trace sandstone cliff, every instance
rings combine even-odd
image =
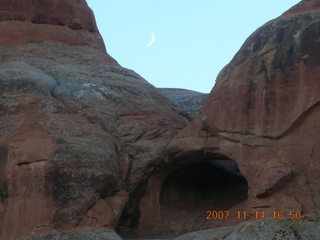
[[[319,219],[320,195],[318,185],[320,173],[320,165],[317,159],[320,157],[319,110],[320,97],[319,90],[320,61],[319,57],[320,17],[319,1],[304,0],[281,16],[263,25],[248,38],[229,64],[220,72],[215,85],[199,113],[193,120],[169,145],[167,163],[151,177],[149,188],[141,204],[142,214],[147,219],[160,219],[155,223],[141,222],[140,231],[158,232],[159,234],[169,229],[174,232],[182,232],[234,224],[243,220],[233,216],[232,220],[204,221],[206,211],[222,211],[229,210],[234,214],[245,209],[249,220],[254,220],[256,211],[264,212],[266,217],[273,217],[273,211],[280,210],[288,215],[291,211],[303,213],[303,218],[313,221]],[[164,222],[168,215],[163,214],[163,209],[170,209],[172,221]],[[242,176],[237,178],[230,170],[238,168]],[[188,181],[188,177],[196,176],[200,184],[195,181]],[[147,205],[153,206],[153,214],[148,210]],[[210,177],[214,174],[220,178]],[[182,170],[189,175],[183,175]],[[221,183],[216,186],[214,182]]]
[[[278,18],[267,23],[250,36],[230,63],[221,72],[214,87],[200,111],[190,124],[184,112],[133,71],[121,67],[106,51],[91,11],[85,1],[73,0],[0,0],[0,240],[7,240],[81,240],[122,239],[114,230],[123,236],[174,235],[197,231],[170,239],[182,240],[247,239],[258,240],[281,239],[318,240],[320,232],[319,224],[310,222],[318,220],[320,200],[318,184],[320,174],[319,155],[319,104],[320,100],[318,75],[320,74],[319,43],[320,10],[318,0],[304,0]],[[290,211],[303,218],[288,221],[267,219],[254,221],[256,211],[271,219],[274,211],[281,211],[288,220]],[[208,211],[230,211],[230,219],[208,220]],[[241,211],[241,217],[237,219],[237,211]]]
[[[0,160],[0,240],[6,240],[18,237],[49,233],[54,229],[62,231],[88,227],[116,227],[126,205],[126,217],[122,225],[138,224],[131,220],[139,213],[137,203],[144,191],[146,180],[153,168],[163,162],[162,150],[175,134],[187,124],[188,120],[179,114],[185,114],[162,95],[150,84],[133,71],[123,68],[105,52],[104,44],[95,24],[94,16],[85,1],[72,0],[18,1],[0,0]]]
[[[12,1],[2,0],[0,6],[0,33],[1,31],[0,45],[10,45],[28,42],[39,42],[43,41],[60,42],[72,45],[90,45],[97,48],[105,49],[103,41],[98,31],[92,11],[88,7],[86,1],[82,0],[77,1],[73,0],[18,0]]]

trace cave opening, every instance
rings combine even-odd
[[[206,221],[206,216],[208,211],[227,211],[237,207],[241,208],[241,204],[248,198],[248,182],[242,175],[236,162],[227,158],[207,158],[206,161],[179,168],[170,173],[163,182],[160,191],[160,206],[164,219],[172,224],[178,222],[193,229],[188,230],[196,230],[205,229],[212,226],[212,222]]]
[[[166,178],[162,185],[160,195],[160,204],[163,206],[178,208],[196,208],[205,205],[223,210],[228,209],[247,198],[248,184],[246,180],[241,174],[235,162],[231,160],[212,160],[206,162],[189,166],[176,170]]]
[[[195,151],[184,156],[180,156],[179,159],[173,159],[170,163],[154,172],[149,180],[144,197],[139,202],[139,208],[135,208],[139,214],[139,218],[131,221],[136,224],[137,228],[131,228],[127,231],[120,231],[130,237],[134,236],[145,237],[173,236],[188,232],[236,224],[240,220],[234,217],[217,221],[207,221],[208,211],[228,211],[233,212],[245,210],[248,197],[248,182],[242,174],[236,162],[229,158],[219,154],[208,153],[207,151]],[[124,229],[128,224],[120,226]]]

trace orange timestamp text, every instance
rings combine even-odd
[[[264,219],[267,217],[271,217],[275,219],[282,220],[290,219],[291,220],[298,220],[302,218],[302,212],[300,211],[284,211],[278,210],[271,212],[271,216],[267,216],[266,212],[262,210],[263,211],[258,211],[250,212],[250,214],[246,211],[233,211],[235,212],[227,211],[217,211],[213,210],[215,211],[207,211],[206,219],[209,220],[223,220],[234,219],[234,218],[239,220],[254,219]]]

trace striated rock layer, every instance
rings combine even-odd
[[[115,228],[121,218],[122,228],[133,227],[139,223],[135,220],[139,214],[138,203],[145,191],[146,180],[155,167],[164,161],[163,149],[168,143],[188,122],[183,111],[157,92],[155,88],[133,71],[123,68],[106,53],[92,13],[85,1],[74,0],[16,1],[0,0],[0,239],[3,240],[47,234],[54,230],[62,232],[85,228]]]
[[[152,176],[147,193],[141,203],[142,214],[147,220],[140,223],[140,233],[155,232],[162,234],[168,229],[172,232],[181,232],[212,227],[235,224],[238,219],[234,216],[233,221],[224,219],[217,221],[205,222],[206,211],[222,211],[229,210],[234,214],[238,211],[247,210],[248,218],[240,218],[239,221],[255,219],[255,211],[264,211],[266,217],[272,217],[275,210],[283,211],[288,219],[290,211],[301,211],[304,219],[315,220],[319,218],[320,194],[319,190],[320,170],[320,127],[320,81],[320,52],[320,16],[319,1],[304,0],[280,17],[265,24],[250,36],[229,64],[219,74],[216,84],[199,113],[187,127],[169,144],[167,165]],[[245,182],[237,188],[248,192],[245,198],[243,193],[227,192],[228,198],[214,198],[214,194],[223,196],[221,190],[214,185],[207,189],[208,194],[199,194],[201,185],[195,185],[197,190],[193,189],[193,183],[181,184],[187,178],[176,171],[182,168],[190,172],[195,182],[206,176],[208,184],[211,178],[206,172],[209,168],[207,162],[212,163],[218,161],[220,165],[225,160],[233,162],[232,166],[225,165],[220,178],[221,184],[230,180],[232,185],[219,185],[226,189],[230,189],[244,179],[232,180],[232,176],[225,178],[232,168],[238,166],[242,176],[247,182],[247,191]],[[165,223],[167,217],[162,210],[177,212],[170,217],[170,223]],[[193,209],[203,205],[202,214],[196,218]],[[169,198],[162,192],[171,190],[175,193]],[[149,224],[152,219],[160,219],[155,225]],[[172,188],[167,188],[165,183],[171,180]],[[204,170],[198,171],[200,163]],[[194,201],[195,196],[202,201]],[[153,206],[151,212],[149,206]]]
[[[89,8],[85,0],[17,0],[13,1],[5,0],[0,0],[0,30],[1,36],[0,41],[0,45],[10,45],[28,42],[36,42],[47,41],[60,42],[71,45],[90,45],[97,48],[105,49],[104,43],[98,31],[93,13]]]

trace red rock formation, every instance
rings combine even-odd
[[[247,210],[250,218],[257,209],[270,216],[273,210],[302,211],[305,219],[319,218],[320,195],[318,189],[320,163],[316,160],[320,157],[319,134],[319,104],[320,100],[318,75],[320,74],[319,41],[320,12],[311,1],[304,1],[287,13],[263,26],[247,40],[231,62],[219,75],[217,83],[199,114],[186,129],[171,142],[165,155],[167,144],[188,124],[183,112],[158,93],[155,88],[135,73],[118,65],[105,51],[91,12],[84,1],[8,1],[0,0],[1,11],[0,34],[0,239],[5,240],[49,233],[58,230],[48,237],[59,238],[63,235],[78,239],[86,239],[96,235],[96,230],[80,230],[84,228],[117,228],[121,233],[143,235],[176,233],[232,224],[245,220],[234,218],[237,210]],[[205,221],[208,210],[232,210],[233,219],[218,221]],[[272,229],[279,229],[272,223]]]
[[[133,71],[123,68],[105,52],[103,42],[97,29],[93,15],[85,1],[73,0],[12,1],[0,0],[0,240],[6,240],[49,233],[54,230],[70,232],[84,228],[113,228],[117,226],[121,217],[122,226],[126,227],[130,224],[137,225],[135,218],[139,213],[138,203],[143,194],[147,179],[154,168],[164,160],[163,150],[168,143],[189,121],[183,117],[183,112],[161,94],[150,84]],[[87,239],[84,235],[75,239]]]
[[[36,42],[47,41],[60,42],[72,45],[88,45],[105,50],[103,41],[98,31],[92,11],[88,7],[86,1],[80,0],[32,0],[20,0],[14,1],[0,0],[0,45],[14,45],[26,42]]]
[[[318,190],[320,171],[320,136],[319,132],[320,106],[319,78],[320,74],[319,42],[320,34],[320,16],[319,1],[304,0],[285,14],[261,27],[249,37],[230,63],[222,70],[212,91],[199,113],[188,127],[172,141],[169,147],[168,165],[174,170],[186,166],[192,166],[197,163],[225,159],[230,159],[236,162],[242,174],[248,182],[248,199],[240,205],[229,206],[230,211],[246,210],[252,218],[256,210],[265,211],[266,216],[272,217],[272,211],[281,210],[287,213],[291,211],[302,211],[305,219],[315,219],[319,217],[320,195]],[[140,233],[170,230],[176,232],[192,230],[209,227],[195,219],[189,226],[178,220],[173,220],[165,226],[160,198],[163,182],[174,176],[165,167],[151,178],[149,190],[141,204],[142,214],[147,219],[160,219],[154,227],[146,221],[141,221]],[[224,210],[217,204],[206,202],[207,210]],[[214,221],[211,226],[234,224],[234,221]],[[183,207],[178,214],[182,215],[191,210]],[[187,216],[183,215],[183,219],[193,219],[192,213]],[[183,178],[176,178],[177,183]],[[185,191],[180,187],[177,191]]]
[[[64,26],[68,27],[75,30],[79,30],[83,29],[92,32],[98,32],[95,21],[92,11],[88,7],[86,1],[80,0],[65,0],[61,1],[57,0],[35,0],[17,0],[15,1],[1,0],[1,4],[0,9],[1,12],[0,21],[24,21],[31,22],[37,24],[46,24]]]

